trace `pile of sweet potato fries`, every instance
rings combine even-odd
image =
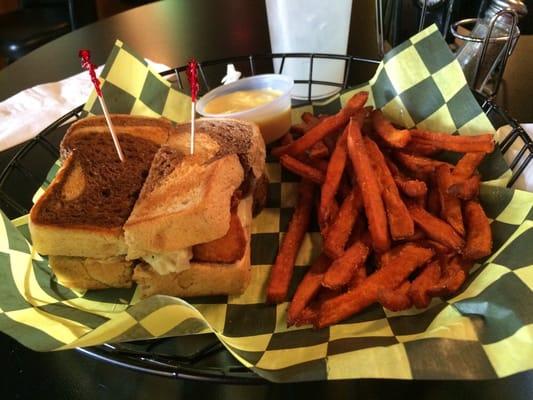
[[[450,295],[460,288],[475,261],[491,254],[492,238],[489,221],[477,199],[480,181],[477,168],[485,156],[494,150],[493,136],[489,134],[474,136],[455,136],[415,129],[400,129],[387,120],[381,112],[365,106],[369,93],[361,92],[353,96],[336,115],[316,117],[309,113],[302,114],[303,122],[294,126],[272,153],[279,158],[283,167],[302,177],[299,187],[299,199],[273,266],[267,288],[267,302],[280,303],[286,301],[297,255],[315,209],[323,241],[322,251],[299,284],[288,309],[287,325],[312,324],[319,329],[341,321],[377,302],[394,312],[411,307],[426,308],[433,297]],[[464,153],[455,166],[433,157],[443,150]]]

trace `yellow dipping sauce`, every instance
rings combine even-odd
[[[282,95],[282,92],[274,89],[262,89],[258,90],[238,91],[221,96],[215,98],[206,104],[204,111],[213,114],[227,114],[244,111],[262,105],[269,103]]]
[[[283,94],[281,91],[268,88],[266,89],[261,89],[241,91],[237,91],[214,98],[205,105],[204,112],[211,114],[220,114],[220,115],[237,113],[270,103]],[[280,112],[259,114],[248,119],[258,124],[265,142],[269,143],[277,139],[289,130],[291,122],[291,117],[290,106]],[[240,118],[236,115],[235,118]]]

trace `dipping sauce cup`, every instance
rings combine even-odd
[[[197,102],[196,111],[204,117],[213,118],[228,118],[245,120],[254,122],[258,124],[266,144],[276,141],[287,132],[291,125],[291,91],[294,85],[293,79],[287,76],[276,74],[264,74],[250,77],[216,88],[206,94]]]

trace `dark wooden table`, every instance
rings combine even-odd
[[[355,398],[470,399],[528,399],[533,397],[533,373],[524,373],[496,381],[466,382],[366,380],[279,385],[239,386],[166,379],[122,369],[89,359],[74,351],[51,353],[36,353],[25,348],[7,336],[0,334],[0,356],[2,371],[0,375],[0,391],[2,398],[85,399],[203,398],[232,399],[296,398],[351,399]],[[147,58],[172,66],[183,65],[192,55],[201,61],[237,55],[269,53],[270,47],[264,0],[175,0],[150,4],[93,24],[53,41],[0,71],[0,101],[36,84],[62,79],[81,71],[77,55],[79,48],[91,48],[95,64],[103,63],[116,39],[121,39]],[[533,120],[533,113],[528,96],[533,92],[532,67],[533,37],[523,37],[511,62],[501,100],[514,116],[523,121]],[[350,54],[368,57],[376,57],[373,0],[357,0],[354,6],[348,50]],[[14,153],[17,148],[0,153],[0,171]],[[357,77],[362,83],[372,75],[373,70],[361,70]]]

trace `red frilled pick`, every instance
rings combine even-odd
[[[194,154],[195,123],[195,105],[197,98],[199,89],[198,76],[198,64],[195,59],[191,59],[187,64],[186,73],[189,83],[191,91],[191,121],[190,144],[190,154]]]
[[[96,76],[95,69],[96,66],[90,61],[90,51],[85,49],[79,50],[79,56],[81,59],[81,64],[82,68],[88,71],[96,92],[99,97],[102,97],[102,94],[100,86],[100,82]]]
[[[191,93],[191,99],[193,103],[196,102],[199,89],[198,76],[198,64],[195,59],[191,59],[187,64],[186,74],[190,85]]]
[[[105,118],[118,156],[121,162],[125,162],[125,158],[121,147],[119,141],[117,134],[115,132],[112,121],[101,91],[100,82],[97,77],[95,71],[95,66],[90,60],[90,51],[85,49],[79,50],[79,56],[81,59],[81,64],[82,68],[88,71],[90,75],[91,80],[93,84]]]

